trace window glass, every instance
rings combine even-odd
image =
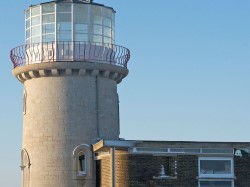
[[[29,38],[30,36],[30,29],[26,30],[26,38]]]
[[[82,13],[81,14],[79,13],[75,13],[74,16],[74,22],[77,23],[88,23],[88,16],[86,13],[86,15]]]
[[[100,43],[102,42],[102,36],[97,35],[93,35],[93,42]]]
[[[31,28],[31,32],[32,36],[40,35],[40,26],[36,26]]]
[[[71,33],[71,23],[69,22],[60,22],[62,23],[58,23],[58,28],[57,28],[59,33]]]
[[[111,19],[112,15],[112,10],[108,8],[103,8],[103,15],[106,17],[110,17]]]
[[[96,34],[102,35],[102,26],[98,25],[94,25],[93,28],[93,33]]]
[[[102,8],[99,6],[91,6],[92,8],[92,14],[95,15],[101,15],[102,13]]]
[[[51,42],[55,41],[55,35],[53,34],[46,34],[48,35],[43,35],[43,42]]]
[[[232,182],[230,181],[200,181],[200,187],[232,187]]]
[[[81,174],[86,173],[86,161],[85,154],[82,152],[80,152],[78,157],[79,161],[78,166],[78,170],[80,173]]]
[[[32,21],[31,20],[32,26],[40,24],[40,16],[35,16],[37,17],[32,17],[31,19]]]
[[[88,36],[88,34],[75,34],[75,41],[89,41]]]
[[[102,17],[100,16],[94,15],[94,24],[100,24],[101,26],[102,22]]]
[[[48,3],[50,4],[46,4],[42,5],[42,10],[43,14],[50,13],[54,13],[55,11],[55,4],[53,3]]]
[[[40,15],[40,6],[38,6],[31,9],[31,14],[32,16],[39,15]]]
[[[88,25],[86,24],[75,24],[75,33],[88,33]]]
[[[200,163],[200,174],[230,174],[232,173],[231,168],[231,161],[229,160],[201,160]]]
[[[71,12],[71,5],[73,4],[69,3],[59,3],[61,4],[57,4],[57,12]]]
[[[29,18],[26,22],[26,29],[30,27],[30,20]]]
[[[84,4],[74,4],[74,12],[79,12],[77,13],[85,14],[86,15],[88,11],[88,6]]]
[[[71,22],[71,13],[59,13],[57,16],[57,22]]]
[[[53,23],[51,24],[45,24],[42,26],[43,32],[42,30],[43,34],[54,33],[55,31],[55,24]]]
[[[26,19],[30,18],[30,10],[29,8],[26,12]]]
[[[58,36],[58,41],[71,41],[71,34],[69,33],[60,33],[56,36]]]
[[[26,40],[26,44],[30,44],[30,38]]]
[[[61,41],[71,41],[72,39],[71,40],[72,35],[71,20],[71,14],[65,13],[67,14],[59,14],[57,26],[58,40]],[[70,17],[67,17],[68,16]]]
[[[104,30],[103,35],[109,37],[111,37],[111,28],[109,27],[104,27]]]
[[[33,42],[31,43],[40,43],[40,36],[34,36],[36,37],[32,37],[31,41]]]
[[[109,27],[111,27],[111,19],[105,18],[103,20],[103,25]]]
[[[55,15],[53,14],[46,14],[48,15],[43,15],[42,20],[43,18],[42,22],[43,20],[43,23],[48,23],[55,22]]]
[[[102,38],[104,39],[104,43],[111,43],[111,38],[107,37]]]
[[[112,39],[115,39],[115,32],[116,31],[112,30]]]

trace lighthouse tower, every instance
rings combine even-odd
[[[56,0],[51,2],[30,6],[25,12],[25,45],[17,47],[11,50],[11,59],[14,65],[13,74],[24,86],[23,97],[23,141],[21,155],[22,187],[95,187],[95,161],[91,145],[101,139],[112,140],[119,140],[119,101],[117,91],[117,86],[128,73],[127,64],[131,54],[128,49],[115,44],[115,11],[110,7],[95,3],[90,0]]]

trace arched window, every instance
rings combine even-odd
[[[86,173],[86,157],[84,152],[82,150],[78,155],[78,175],[85,175]]]
[[[73,168],[74,166],[73,170],[75,171],[75,178],[77,179],[81,179],[92,178],[93,172],[93,162],[94,160],[93,153],[89,145],[85,144],[81,144],[76,147],[73,152],[73,163],[74,161]]]
[[[22,166],[21,164],[22,174],[22,183],[23,185],[21,186],[25,187],[29,187],[30,173],[30,165],[31,167],[29,155],[26,149],[22,149],[21,154],[21,162]]]

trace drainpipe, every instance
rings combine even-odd
[[[95,80],[96,90],[96,116],[97,120],[96,118],[97,122],[97,139],[100,140],[100,128],[99,124],[100,126],[99,121],[99,88],[98,81],[98,77],[97,75]]]
[[[112,155],[111,153],[112,161],[111,165],[112,163],[112,187],[116,187],[116,161],[115,152],[116,148],[114,146],[112,149],[111,147],[111,151]]]

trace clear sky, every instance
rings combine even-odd
[[[99,3],[114,7],[117,12],[116,19],[116,44],[128,47],[131,51],[131,60],[128,66],[130,73],[119,86],[121,129],[121,137],[127,139],[154,140],[220,141],[250,141],[250,23],[250,0],[244,0],[152,0],[94,0]],[[0,0],[0,7],[0,56],[1,60],[0,69],[0,102],[2,106],[0,116],[0,123],[1,127],[0,134],[1,155],[0,184],[4,187],[16,187],[21,185],[20,156],[22,133],[22,86],[12,75],[11,71],[13,67],[9,58],[9,53],[11,49],[24,43],[24,17],[23,10],[29,5],[45,2],[41,0]]]

